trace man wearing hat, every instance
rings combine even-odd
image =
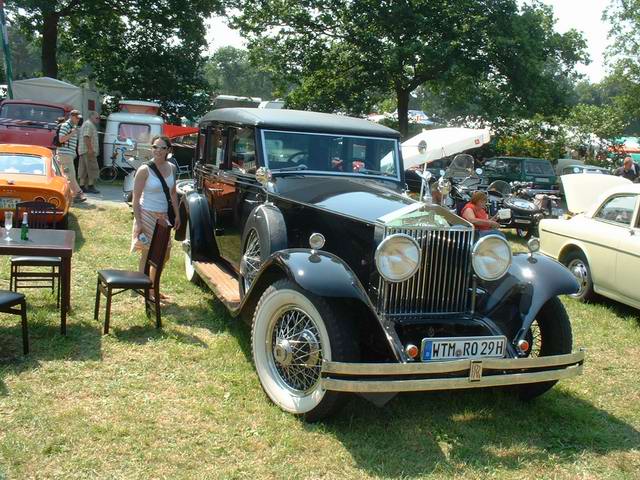
[[[72,110],[68,120],[61,125],[59,132],[59,140],[61,144],[57,149],[57,153],[58,159],[70,184],[71,190],[74,197],[74,202],[78,203],[86,201],[86,197],[83,193],[76,179],[76,173],[74,163],[78,141],[78,130],[77,126],[80,118],[80,112],[77,110]]]

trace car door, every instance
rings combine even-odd
[[[201,131],[199,139],[198,164],[198,168],[201,173],[200,177],[202,182],[199,186],[206,197],[209,205],[212,216],[212,223],[214,230],[213,235],[217,237],[218,230],[217,222],[220,215],[219,211],[220,207],[219,195],[222,190],[220,183],[220,171],[225,161],[226,156],[227,133],[224,127],[212,125],[206,127]]]
[[[255,134],[254,128],[234,128],[229,129],[228,136],[229,154],[218,175],[219,182],[217,186],[219,190],[216,197],[217,231],[218,245],[222,256],[238,270],[242,253],[241,242],[245,224],[250,213],[255,206],[263,202],[262,189],[256,179],[255,174],[258,167]]]
[[[640,218],[638,214],[638,200],[636,195],[635,198],[627,200],[627,207],[633,207],[630,224],[627,226],[625,231],[620,236],[616,262],[616,286],[620,294],[637,303],[640,302],[640,286],[637,281],[640,280]]]
[[[618,265],[621,269],[620,273],[627,270],[621,263],[632,258],[625,255],[620,256],[624,241],[630,236],[629,232],[637,201],[637,194],[615,194],[605,200],[593,216],[593,220],[587,232],[583,232],[584,238],[588,242],[589,254],[589,260],[591,264],[592,276],[597,289],[619,292],[630,287],[622,285],[618,279]]]

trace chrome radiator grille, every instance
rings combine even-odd
[[[471,296],[469,292],[471,277],[471,252],[473,237],[473,230],[438,230],[391,228],[386,228],[384,236],[400,233],[406,234],[417,240],[422,252],[421,264],[416,274],[409,280],[399,283],[388,282],[381,277],[379,284],[378,311],[390,318],[463,313],[470,311]]]

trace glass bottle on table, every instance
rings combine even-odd
[[[25,241],[28,240],[28,233],[29,229],[28,224],[28,216],[27,212],[23,212],[23,218],[21,226],[21,240]]]
[[[13,212],[11,211],[5,211],[4,214],[4,225],[6,234],[5,241],[11,241],[10,234],[11,229],[13,225]]]

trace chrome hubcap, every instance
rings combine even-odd
[[[317,327],[311,318],[304,312],[292,306],[286,310],[279,316],[274,325],[271,342],[271,348],[275,369],[284,384],[291,390],[304,393],[313,389],[319,381],[322,358],[322,348]]]
[[[587,288],[588,284],[588,270],[585,264],[580,260],[573,260],[568,266],[568,268],[574,276],[578,282],[579,286],[579,292],[573,296],[581,296]]]
[[[241,260],[240,271],[242,275],[245,289],[247,291],[255,279],[258,271],[261,265],[261,255],[259,239],[255,230],[251,230],[246,245],[245,252]]]

